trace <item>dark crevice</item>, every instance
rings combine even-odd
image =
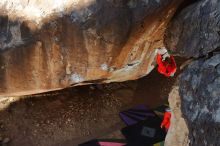
[[[173,17],[174,17],[181,13],[182,10],[190,5],[194,4],[195,3],[201,1],[199,0],[186,0],[184,1],[183,1],[181,5],[180,5],[176,11],[176,12]]]
[[[211,52],[210,52],[205,55],[203,55],[197,58],[194,58],[194,60],[203,59],[201,58],[209,59],[217,54],[220,54],[220,47],[217,48]]]

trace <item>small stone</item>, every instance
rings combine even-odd
[[[200,131],[203,135],[204,131],[202,128]]]
[[[193,136],[196,137],[196,133],[197,132],[193,131]]]
[[[105,71],[109,70],[108,69],[108,65],[104,63],[104,64],[101,65],[101,69]]]
[[[9,142],[11,140],[8,138],[4,138],[3,142],[1,143],[5,144]]]
[[[95,88],[92,84],[90,87],[91,90],[95,90]]]

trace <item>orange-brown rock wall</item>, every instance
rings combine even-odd
[[[6,7],[0,1],[0,7],[4,10],[0,19],[0,95],[5,96],[30,94],[65,88],[71,86],[92,83],[102,83],[117,82],[136,79],[146,75],[153,69],[153,65],[156,48],[163,46],[163,37],[166,26],[181,1],[173,0],[138,1],[139,0],[122,1],[124,0],[114,1],[107,0],[99,1],[82,1],[72,0],[78,2],[72,7],[69,6],[61,11],[50,11],[50,6],[48,3],[48,10],[39,4],[40,10],[44,10],[43,17],[33,16],[29,13],[25,14],[28,7],[38,5],[38,3],[30,0],[21,10],[16,8],[16,6]],[[21,12],[22,16],[19,16]]]

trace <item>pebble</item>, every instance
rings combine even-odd
[[[5,139],[1,142],[4,144],[8,143],[10,140],[9,138],[3,138]]]
[[[91,90],[95,90],[95,87],[91,85],[90,88]]]
[[[4,129],[4,127],[1,123],[0,125],[0,129]]]

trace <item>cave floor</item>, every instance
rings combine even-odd
[[[15,146],[30,146],[34,145],[45,146],[67,146],[69,145],[74,146],[78,144],[94,138],[123,138],[120,132],[120,128],[126,127],[119,117],[119,112],[133,106],[140,104],[144,104],[151,108],[154,108],[167,102],[168,95],[171,88],[175,81],[175,78],[167,78],[161,75],[154,70],[147,76],[135,81],[129,81],[121,83],[117,83],[83,86],[71,88],[60,91],[53,92],[25,97],[19,97],[1,98],[0,103],[0,138],[10,138],[8,145]]]

